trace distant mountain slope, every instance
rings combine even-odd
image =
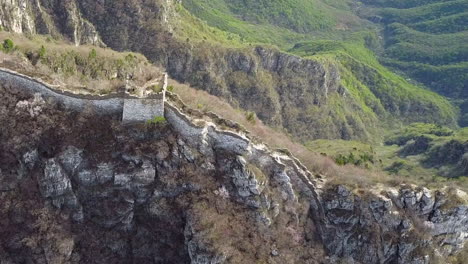
[[[344,123],[366,123],[368,127],[356,133],[368,133],[370,127],[380,126],[384,123],[394,123],[396,119],[412,122],[419,118],[425,118],[434,106],[446,113],[442,119],[452,119],[455,115],[449,104],[442,103],[443,99],[409,83],[381,65],[369,49],[379,45],[378,37],[374,33],[377,29],[362,21],[352,12],[355,7],[352,2],[326,1],[297,1],[293,0],[276,2],[252,1],[197,1],[189,0],[183,2],[183,6],[194,15],[212,26],[240,37],[242,43],[251,42],[276,45],[290,53],[336,66],[340,71],[341,84],[349,97],[345,100],[341,97],[328,97],[328,102],[317,109],[325,109],[333,120],[348,120]],[[292,123],[296,126],[303,121],[312,125],[300,128],[311,131],[323,129],[327,123],[324,112],[316,110],[311,106],[306,106],[307,111]],[[221,43],[216,36],[205,37],[201,32],[202,41]],[[432,116],[423,122],[442,122],[438,117]],[[380,119],[380,125],[376,125],[374,121],[369,121],[376,117]],[[361,115],[357,122],[350,115]],[[315,25],[301,23],[305,19]],[[367,113],[365,122],[362,113]],[[323,136],[323,132],[313,138]],[[296,25],[308,25],[301,28]],[[322,116],[318,122],[316,116]],[[354,106],[350,107],[350,99]],[[283,106],[283,112],[287,111]]]
[[[383,24],[385,28],[384,33],[384,41],[385,51],[381,61],[386,65],[404,72],[410,77],[424,84],[433,90],[443,95],[451,98],[460,106],[462,114],[459,123],[463,126],[468,126],[468,0],[458,0],[450,1],[438,0],[422,1],[416,0],[410,1],[388,0],[363,0],[363,2],[371,8],[361,12],[365,17]]]
[[[451,98],[454,103],[461,108],[462,115],[459,123],[463,126],[468,125],[468,73],[468,0],[430,0],[426,1],[416,0],[363,0],[362,3],[355,1],[312,0],[314,1],[294,0],[279,1],[221,0],[210,1],[204,0],[185,0],[182,5],[191,13],[211,26],[236,35],[243,42],[268,43],[287,49],[300,42],[322,39],[347,40],[351,33],[358,31],[379,32],[376,28],[361,20],[355,14],[384,26],[382,34],[384,51],[380,53],[379,61],[414,80],[442,95]]]
[[[349,31],[361,30],[367,22],[351,12],[350,1],[324,0],[316,0],[312,1],[306,0],[255,0],[185,0],[182,4],[190,13],[205,21],[211,26],[237,34],[246,40],[265,43],[266,42],[279,46],[288,45],[298,40],[324,38],[340,38]]]

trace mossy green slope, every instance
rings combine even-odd
[[[449,125],[453,124],[456,113],[452,105],[441,96],[417,86],[410,84],[403,78],[397,75],[381,65],[373,53],[365,47],[365,40],[368,36],[363,37],[359,34],[353,36],[350,40],[341,42],[325,40],[321,41],[309,42],[297,44],[290,52],[303,56],[316,59],[325,58],[332,61],[337,65],[340,65],[342,81],[343,85],[351,95],[361,102],[365,110],[375,113],[381,117],[388,117],[381,121],[392,123],[395,117],[409,123],[417,121],[432,122],[437,123],[443,120],[442,123]],[[439,111],[430,111],[434,109],[439,109]]]
[[[381,60],[384,64],[407,74],[411,78],[425,85],[438,93],[451,98],[461,109],[460,125],[468,126],[468,110],[466,106],[468,102],[468,4],[468,0],[456,0],[448,1],[438,0],[422,1],[418,0],[410,1],[369,1],[365,0],[364,3],[372,7],[362,12],[363,16],[375,21],[380,21],[384,27],[384,39],[385,51]]]
[[[350,31],[360,30],[369,23],[350,12],[349,1],[326,0],[322,1],[294,0],[255,1],[251,0],[244,1],[238,0],[231,1],[221,0],[185,0],[183,5],[190,13],[206,22],[210,26],[236,34],[245,42],[267,43],[282,47],[289,47],[296,42],[308,39],[333,38],[340,39]]]
[[[362,124],[348,130],[353,134],[363,133],[365,139],[374,138],[382,127],[397,127],[403,123],[420,122],[433,122],[448,125],[454,125],[457,112],[447,100],[440,96],[413,84],[382,66],[369,48],[379,47],[378,37],[370,31],[355,33],[339,31],[336,16],[341,13],[348,22],[348,27],[354,30],[362,29],[368,25],[355,16],[348,5],[337,5],[337,1],[308,1],[309,4],[299,4],[294,1],[285,1],[281,4],[247,1],[245,7],[239,3],[244,1],[189,1],[184,2],[179,11],[182,22],[190,20],[190,25],[186,22],[181,29],[183,38],[188,37],[192,41],[206,41],[218,43],[230,48],[248,47],[253,43],[257,45],[275,45],[284,51],[306,58],[337,66],[340,71],[341,83],[345,90],[345,96],[330,96],[326,105],[322,105],[317,109],[309,108],[301,119],[316,120],[315,129],[327,129],[330,123],[327,118],[344,121],[342,122]],[[294,17],[312,17],[324,22],[328,26],[312,25],[300,27],[296,25],[307,25],[297,21],[293,23],[288,21]],[[309,12],[317,12],[329,18],[315,17]],[[357,127],[367,127],[361,131],[351,131]],[[187,26],[192,29],[192,34],[188,35]],[[313,6],[327,7],[324,9],[314,9]],[[307,126],[308,133],[314,133]],[[311,116],[323,116],[318,119]],[[192,15],[198,17],[198,22]],[[281,15],[282,9],[286,14]],[[315,36],[312,32],[318,32]]]

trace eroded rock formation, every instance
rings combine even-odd
[[[77,6],[75,1],[39,0],[30,1],[18,0],[2,0],[0,3],[0,26],[4,29],[17,33],[32,34],[47,34],[55,36],[65,35],[77,45],[86,44],[105,46],[100,37],[95,27],[90,22],[83,18]]]
[[[14,87],[0,87],[0,121],[3,125],[0,134],[0,233],[0,261],[7,263],[240,263],[330,263],[344,261],[364,263],[427,263],[439,256],[446,257],[460,251],[466,241],[468,212],[465,193],[450,194],[407,186],[397,189],[373,190],[354,192],[343,186],[333,186],[318,180],[293,157],[286,153],[272,150],[241,132],[221,130],[217,125],[186,114],[174,102],[166,104],[166,123],[152,126],[138,125],[122,126],[119,116],[67,110],[52,100],[41,100],[40,96],[24,93]]]

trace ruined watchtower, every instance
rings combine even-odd
[[[151,94],[143,98],[138,97],[127,94],[124,100],[123,104],[122,123],[128,123],[145,122],[154,118],[155,117],[164,117],[164,110],[165,96],[167,88],[167,84],[168,80],[167,74],[164,74],[163,83],[161,91]]]

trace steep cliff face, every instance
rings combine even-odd
[[[447,256],[455,254],[461,250],[468,237],[466,234],[468,207],[464,205],[454,205],[452,201],[460,199],[466,202],[467,194],[462,192],[449,197],[446,192],[433,191],[423,188],[404,186],[398,189],[390,188],[380,191],[373,190],[367,193],[354,194],[344,186],[338,186],[323,192],[322,201],[325,211],[325,226],[323,234],[323,243],[330,254],[360,261],[364,263],[438,263],[437,261],[447,262]]]
[[[249,156],[244,154],[245,148],[231,148],[237,144],[225,137],[235,136],[243,146],[249,147],[248,141],[240,136],[209,131],[204,141],[195,142],[196,137],[180,134],[175,128],[195,126],[177,118],[177,113],[169,111],[167,118],[174,124],[153,127],[137,126],[122,127],[118,116],[100,116],[98,120],[92,113],[76,113],[64,111],[37,96],[32,98],[13,89],[2,89],[1,120],[10,124],[1,131],[1,211],[3,216],[0,222],[0,260],[9,263],[27,262],[74,263],[253,263],[257,262],[298,263],[304,259],[317,264],[323,257],[323,251],[312,235],[305,234],[315,227],[310,217],[310,203],[305,199],[301,199],[294,193],[291,180],[286,173],[287,167],[268,155],[268,150],[259,149]]]
[[[154,126],[136,125],[123,127],[117,114],[97,115],[91,111],[79,112],[67,111],[52,99],[44,100],[40,94],[31,95],[13,85],[1,88],[0,122],[5,125],[0,132],[0,213],[0,261],[7,263],[37,262],[52,263],[284,263],[338,263],[341,259],[363,263],[429,263],[436,258],[457,254],[467,239],[468,218],[467,197],[463,192],[448,194],[406,186],[393,190],[352,192],[344,186],[333,186],[315,178],[301,163],[285,152],[275,151],[239,132],[222,130],[215,124],[183,113],[177,103],[168,102],[165,113],[167,124]]]
[[[38,0],[31,1],[19,0],[2,0],[0,3],[0,26],[4,29],[15,33],[34,34],[49,34],[57,37],[63,35],[72,41],[77,45],[88,44],[104,46],[95,28],[90,22],[83,18],[74,1]]]
[[[201,87],[215,95],[227,98],[233,103],[242,107],[256,112],[259,118],[274,126],[281,127],[302,138],[314,137],[313,132],[323,136],[326,131],[320,131],[316,125],[320,122],[321,116],[310,114],[311,109],[315,107],[324,111],[329,103],[328,97],[340,97],[345,92],[341,86],[338,70],[332,66],[326,66],[316,61],[303,59],[276,51],[259,47],[249,50],[225,50],[212,47],[212,49],[205,50],[201,48],[185,48],[170,53],[167,68],[174,78]],[[335,123],[326,130],[334,137],[346,137],[350,138],[356,135],[345,134],[346,127],[350,124],[343,122],[337,117]],[[357,121],[355,126],[351,125],[353,131],[366,130],[359,126]],[[330,115],[335,117],[337,113],[331,110]]]

